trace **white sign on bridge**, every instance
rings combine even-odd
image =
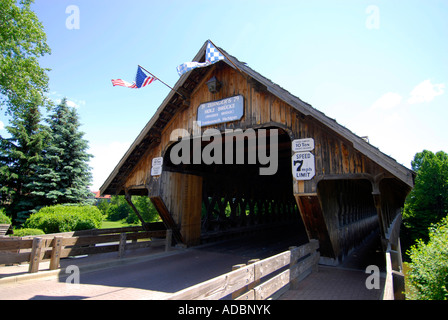
[[[163,157],[159,157],[157,158],[153,158],[152,161],[151,176],[160,176],[162,173]]]
[[[163,157],[156,157],[158,158],[153,158],[152,161],[152,167],[159,167],[160,165],[160,168],[163,164]]]
[[[295,152],[299,152],[312,151],[314,148],[315,147],[314,140],[313,138],[307,138],[305,139],[297,139],[292,142],[292,150]]]
[[[315,175],[315,162],[314,155],[309,152],[301,152],[295,153],[292,157],[292,174],[296,180],[311,180]]]

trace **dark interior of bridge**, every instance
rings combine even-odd
[[[293,195],[291,167],[291,140],[288,134],[284,130],[276,128],[269,128],[258,130],[247,130],[234,135],[222,134],[216,138],[203,138],[195,143],[192,139],[184,140],[177,143],[186,143],[186,147],[179,152],[179,148],[175,149],[178,157],[185,157],[184,152],[189,152],[189,163],[174,164],[170,155],[174,145],[165,153],[164,170],[199,175],[203,177],[202,208],[201,233],[201,242],[206,243],[244,236],[247,240],[244,245],[262,245],[264,237],[270,241],[298,243],[307,241],[306,232]],[[202,156],[200,163],[194,161],[194,153],[199,151],[198,145]],[[238,159],[243,153],[244,151],[244,164],[239,164]],[[261,174],[261,168],[269,169],[271,174]],[[239,148],[238,139],[244,142],[244,148]],[[207,163],[207,156],[213,159],[213,164]],[[252,240],[248,240],[249,235]]]

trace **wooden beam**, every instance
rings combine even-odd
[[[126,233],[121,233],[120,236],[119,246],[118,255],[119,259],[124,258],[126,246],[127,239],[125,238],[127,237]]]
[[[37,237],[33,239],[33,244],[31,254],[30,256],[29,273],[34,273],[38,272],[39,268],[39,264],[41,260],[42,249],[43,245],[43,239],[38,237]]]
[[[331,240],[326,222],[325,221],[323,212],[317,195],[306,195],[308,196],[294,195],[303,221],[308,235],[308,239],[318,239],[320,244],[320,251],[322,256],[327,257],[331,259],[337,259]]]
[[[167,229],[171,229],[173,233],[173,236],[177,242],[181,243],[185,243],[185,242],[180,232],[164,202],[161,197],[151,197],[150,199],[156,209],[161,217]]]
[[[55,270],[59,268],[59,264],[61,256],[62,242],[63,238],[59,236],[58,236],[54,238],[53,245],[53,249],[51,255],[50,266],[50,270]]]
[[[140,220],[145,231],[149,231],[146,226],[146,223],[141,215],[138,210],[132,202],[131,197],[131,196],[127,190],[126,193],[125,198],[128,203],[136,214],[139,219]]]

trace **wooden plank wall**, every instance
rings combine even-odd
[[[201,232],[201,219],[202,197],[202,177],[194,175],[171,172],[164,172],[160,187],[160,195],[178,228],[179,228],[186,245],[195,245],[199,244]]]

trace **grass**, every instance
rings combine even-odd
[[[125,219],[118,221],[112,221],[104,219],[102,223],[101,229],[114,228],[119,228],[131,226],[136,226],[136,224],[130,224],[125,221]]]

